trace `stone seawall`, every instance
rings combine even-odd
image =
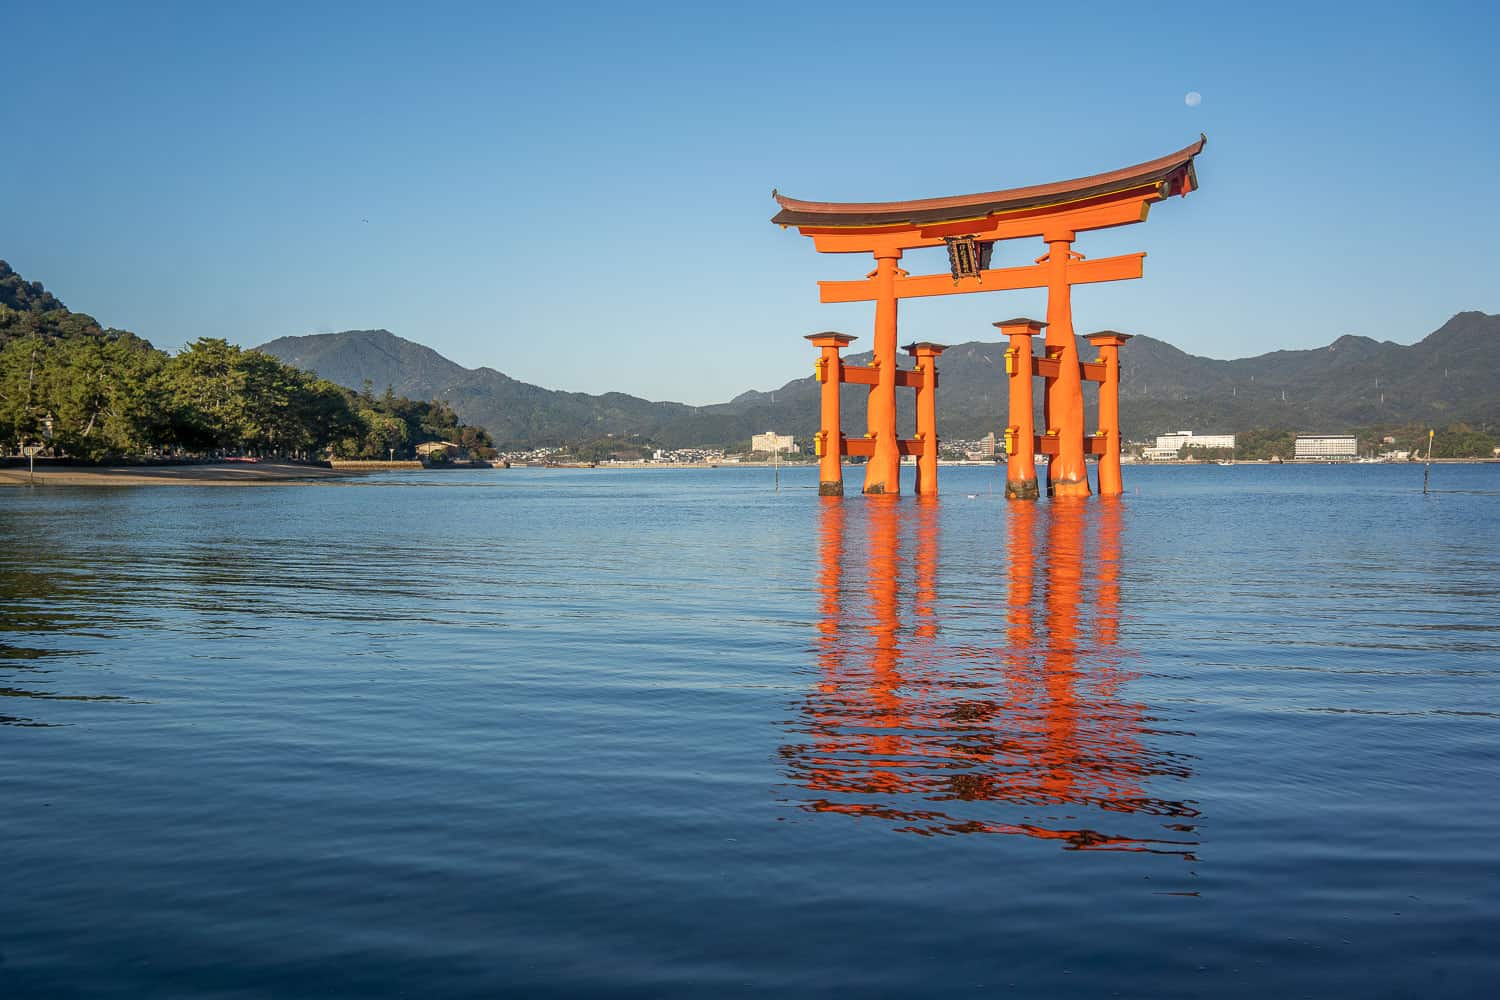
[[[425,468],[420,460],[398,460],[394,461],[374,460],[335,460],[330,461],[331,467],[338,470],[361,471],[374,471],[404,469],[420,469]]]

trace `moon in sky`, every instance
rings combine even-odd
[[[1196,91],[1190,91],[1185,96],[1185,104],[1189,107],[1196,107],[1200,105],[1202,100],[1202,95]]]

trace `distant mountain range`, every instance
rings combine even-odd
[[[1405,424],[1500,423],[1500,315],[1462,311],[1418,343],[1408,346],[1348,335],[1321,349],[1275,352],[1232,362],[1195,356],[1148,336],[1136,336],[1122,351],[1121,419],[1126,438],[1144,438],[1174,429],[1229,433],[1258,427],[1323,432]],[[466,369],[426,347],[380,329],[275,339],[257,349],[356,390],[368,381],[378,393],[388,386],[401,396],[448,401],[463,420],[487,427],[497,443],[541,445],[636,433],[669,447],[743,443],[754,433],[773,428],[805,438],[818,428],[818,385],[809,374],[768,392],[748,391],[725,403],[699,407],[614,393],[592,395],[547,389],[521,382],[491,368]],[[975,341],[952,346],[940,359],[939,426],[944,438],[976,438],[1005,425],[1007,401],[1001,343]],[[863,387],[845,386],[846,421],[856,427],[863,418]],[[910,392],[902,392],[902,427],[910,429]],[[868,363],[870,353],[849,356],[850,363]],[[1081,342],[1081,357],[1093,357],[1092,348]]]

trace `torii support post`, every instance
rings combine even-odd
[[[897,430],[896,398],[897,348],[897,299],[895,284],[899,269],[897,263],[903,254],[900,249],[883,248],[875,253],[876,263],[874,278],[876,304],[873,349],[878,381],[870,387],[868,399],[868,437],[874,441],[874,454],[867,460],[863,492],[867,494],[899,494],[900,458]]]
[[[1119,349],[1131,336],[1114,331],[1101,331],[1087,336],[1087,340],[1100,352],[1099,360],[1104,366],[1103,378],[1100,384],[1098,401],[1099,421],[1099,436],[1104,438],[1104,452],[1099,456],[1098,469],[1099,493],[1101,497],[1113,497],[1123,494],[1121,466],[1121,442],[1119,412],[1119,388],[1120,382]]]
[[[1007,476],[1005,495],[1007,499],[1035,500],[1040,497],[1035,464],[1035,425],[1032,382],[1033,370],[1032,340],[1047,324],[1033,319],[1017,318],[993,324],[1010,340],[1004,359],[1009,387],[1009,424],[1006,430]]]
[[[936,425],[936,392],[938,381],[936,359],[947,347],[927,341],[908,345],[904,348],[916,361],[914,374],[920,374],[916,385],[916,439],[921,442],[921,450],[917,460],[917,476],[916,495],[921,496],[937,496],[938,441]]]
[[[843,381],[840,351],[857,338],[851,335],[832,332],[826,332],[806,336],[813,345],[821,349],[821,356],[815,364],[815,377],[821,384],[821,428],[815,441],[815,450],[820,460],[819,494],[825,496],[840,496],[844,494],[841,460],[844,449],[840,407],[840,389]]]
[[[1072,323],[1069,272],[1072,260],[1082,258],[1070,249],[1076,235],[1071,231],[1058,230],[1044,235],[1050,252],[1038,261],[1046,264],[1048,271],[1048,301],[1045,352],[1047,358],[1056,361],[1055,373],[1045,377],[1044,420],[1049,436],[1055,431],[1059,450],[1048,459],[1048,493],[1056,497],[1087,497],[1090,493],[1085,458],[1085,423],[1080,362]]]

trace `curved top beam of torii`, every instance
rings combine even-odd
[[[823,253],[864,253],[899,256],[901,250],[943,245],[946,237],[967,236],[993,241],[1032,237],[1072,240],[1077,232],[1144,222],[1153,203],[1198,189],[1193,161],[1207,143],[1202,135],[1196,142],[1172,154],[1126,168],[1067,181],[970,195],[897,202],[861,203],[803,202],[772,192],[782,209],[771,221],[784,227],[795,226]]]
[[[1192,161],[1206,146],[1206,136],[1201,135],[1197,141],[1167,156],[1113,171],[1065,181],[966,195],[891,202],[844,203],[803,201],[772,192],[781,209],[771,221],[782,226],[827,228],[921,227],[1043,207],[1068,205],[1151,186],[1156,187],[1159,199],[1189,192],[1197,187]]]

